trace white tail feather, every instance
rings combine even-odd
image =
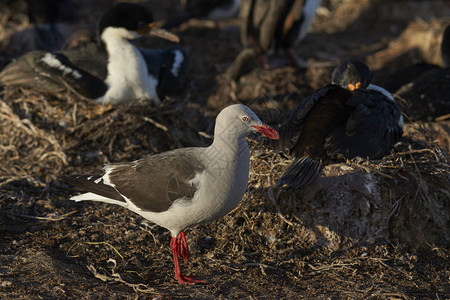
[[[97,201],[102,202],[119,205],[123,207],[128,208],[128,203],[112,199],[90,192],[82,194],[78,195],[77,195],[70,198],[70,200],[77,201],[75,202],[84,201]]]

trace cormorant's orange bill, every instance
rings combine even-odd
[[[138,29],[138,33],[142,35],[146,34],[159,37],[173,42],[179,43],[180,40],[178,36],[164,29],[160,28],[158,24],[154,22],[147,24]]]
[[[347,89],[351,91],[355,91],[353,90],[358,89],[361,87],[361,83],[359,82],[358,81],[355,85],[351,84],[351,83],[347,85]]]

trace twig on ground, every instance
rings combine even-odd
[[[87,264],[87,269],[97,278],[105,282],[116,282],[121,283],[133,288],[135,291],[143,293],[159,293],[154,288],[150,288],[148,285],[140,283],[136,284],[130,283],[126,281],[122,278],[120,274],[115,272],[115,267],[114,265],[112,272],[113,270],[112,276],[105,275],[98,272],[92,264],[88,265]],[[113,261],[115,264],[115,260],[109,259],[108,262],[109,262]]]
[[[57,217],[43,217],[27,215],[10,212],[10,214],[20,217],[22,217],[32,219],[48,221],[59,221],[66,218],[66,217],[78,212],[78,210],[73,210],[75,211],[72,211]]]
[[[146,116],[142,117],[142,119],[152,124],[156,127],[166,132],[168,132],[169,131],[167,127],[164,125],[148,117],[144,117]]]
[[[79,242],[72,244],[71,248],[70,246],[66,253],[66,256],[69,256],[69,254],[72,248],[77,245],[84,245],[82,244],[91,245],[105,245],[113,249],[114,252],[123,260],[124,260],[124,258],[116,248],[109,243],[105,242]]]

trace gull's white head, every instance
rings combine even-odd
[[[256,131],[272,139],[280,139],[277,131],[263,123],[253,111],[244,105],[240,104],[235,104],[227,107],[221,111],[217,117],[216,122],[216,134],[220,134],[224,131],[236,133],[237,136],[241,136]]]

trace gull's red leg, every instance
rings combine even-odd
[[[179,261],[179,255],[182,255],[186,263],[189,256],[188,246],[185,237],[185,233],[181,232],[177,237],[172,237],[170,244],[172,250],[175,267],[175,277],[179,283],[183,284],[194,285],[198,283],[207,283],[207,281],[194,279],[193,277],[186,276],[181,273],[181,269]]]
[[[180,232],[177,237],[177,240],[179,244],[180,253],[183,257],[185,263],[186,263],[190,255],[187,243],[184,232]]]

